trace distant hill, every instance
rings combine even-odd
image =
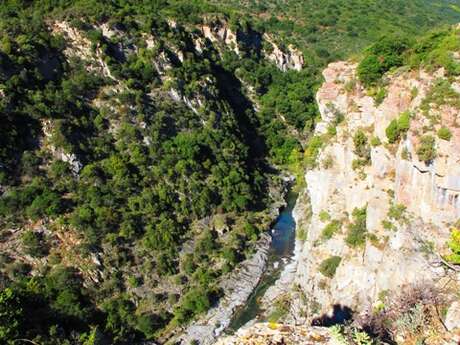
[[[345,57],[351,53],[357,52],[383,35],[389,33],[414,35],[444,24],[451,24],[460,21],[460,0],[442,0],[438,1],[422,0],[414,0],[410,1],[400,0],[283,0],[246,1],[232,0],[210,0],[217,4],[225,4],[243,14],[252,13],[269,32],[275,32],[283,38],[283,42],[295,44],[316,58],[331,61]]]

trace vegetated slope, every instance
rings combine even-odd
[[[345,58],[351,53],[358,53],[365,47],[374,42],[381,36],[387,34],[402,34],[417,35],[434,27],[444,24],[452,24],[460,21],[460,1],[456,0],[435,1],[423,0],[408,1],[400,0],[387,0],[383,1],[373,0],[290,0],[278,1],[267,0],[263,1],[230,1],[230,8],[239,9],[242,5],[244,9],[239,13],[248,12],[254,15],[258,24],[268,32],[275,32],[284,44],[292,43],[304,50],[307,61],[332,61]],[[212,0],[213,3],[225,4],[229,1]]]
[[[253,244],[272,221],[270,189],[280,189],[276,176],[269,175],[269,163],[288,164],[292,152],[300,148],[298,141],[288,135],[290,130],[300,130],[313,121],[316,111],[313,101],[313,78],[306,72],[282,72],[272,61],[260,33],[235,23],[231,31],[225,19],[210,18],[198,23],[171,11],[170,19],[166,20],[150,6],[144,7],[135,2],[118,5],[89,1],[72,2],[60,8],[47,1],[30,3],[9,2],[0,6],[2,39],[0,46],[1,109],[0,148],[1,195],[0,199],[1,249],[0,342],[12,342],[20,337],[45,344],[80,343],[103,339],[109,343],[129,343],[168,335],[210,307],[220,297],[219,280],[252,252]],[[97,19],[85,14],[95,9],[102,11]]]

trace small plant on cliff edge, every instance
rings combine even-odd
[[[340,230],[341,225],[340,221],[336,220],[333,220],[327,225],[323,228],[321,235],[322,238],[326,240],[331,239],[334,235],[336,233]]]
[[[380,141],[379,137],[375,136],[373,138],[372,136],[370,143],[372,147],[376,147],[381,145],[381,139]]]
[[[398,119],[393,119],[390,123],[385,132],[389,142],[391,144],[395,143],[409,130],[410,126],[410,113],[406,111],[406,112],[401,113]]]
[[[450,141],[452,134],[448,127],[441,127],[437,132],[437,136],[441,139],[443,140]]]
[[[353,138],[354,148],[354,153],[362,159],[367,163],[370,159],[370,148],[368,144],[368,140],[366,135],[362,130],[358,130],[354,136]]]
[[[349,225],[348,234],[345,240],[347,244],[351,247],[359,247],[365,244],[367,232],[366,224],[367,214],[367,210],[366,212],[367,207],[359,208],[361,209],[356,208],[353,212],[353,216],[354,222]]]
[[[322,261],[319,267],[319,269],[320,273],[329,278],[333,278],[339,265],[341,261],[341,257],[337,256],[332,256]]]
[[[426,135],[421,138],[420,144],[417,150],[417,154],[420,160],[425,162],[429,162],[436,158],[435,138],[430,135]]]

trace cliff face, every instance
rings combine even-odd
[[[357,311],[363,311],[389,291],[400,291],[403,287],[421,284],[447,284],[447,272],[440,264],[440,255],[444,253],[450,225],[460,217],[460,129],[457,124],[459,112],[455,100],[460,98],[458,81],[448,82],[442,69],[432,73],[400,70],[387,77],[387,94],[378,106],[356,79],[356,64],[345,62],[329,64],[323,75],[326,80],[316,95],[322,120],[317,126],[316,135],[329,133],[327,141],[320,152],[317,167],[306,172],[307,192],[310,199],[311,215],[305,211],[299,215],[301,222],[307,223],[308,238],[303,247],[296,280],[308,302],[297,304],[294,313],[297,320],[324,313],[337,303]],[[400,139],[390,145],[386,130],[390,123],[402,116],[410,117],[410,124]],[[353,214],[357,208],[364,212],[366,233],[362,234],[363,242],[357,245],[350,236],[350,228],[358,222]],[[370,155],[368,162],[362,162],[353,139],[359,131],[365,134]],[[333,255],[341,258],[333,277],[329,278],[320,272],[321,264]],[[436,157],[424,163],[421,150],[422,138],[427,135],[434,139],[431,148],[436,151]],[[450,140],[442,140],[436,134],[441,127],[449,128]],[[459,280],[454,276],[450,284]],[[332,129],[338,123],[335,134]]]

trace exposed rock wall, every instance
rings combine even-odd
[[[294,70],[301,71],[305,63],[302,52],[290,44],[285,49],[276,44],[273,38],[266,34],[262,35],[258,32],[250,29],[244,30],[232,30],[226,22],[222,21],[211,21],[199,27],[204,38],[214,43],[224,44],[239,55],[249,48],[256,52],[275,64],[281,71]],[[195,43],[195,49],[200,52],[204,43],[198,39]],[[263,43],[266,43],[265,47]]]
[[[304,245],[296,279],[308,301],[296,311],[296,320],[306,320],[300,316],[312,317],[327,311],[334,304],[344,305],[359,311],[373,303],[387,290],[399,290],[406,285],[443,282],[446,274],[445,270],[439,263],[438,253],[442,253],[449,235],[449,225],[460,217],[459,189],[460,185],[460,129],[456,124],[460,111],[451,105],[428,104],[426,99],[436,82],[445,78],[443,69],[431,74],[424,71],[397,71],[387,77],[387,95],[378,106],[356,79],[356,65],[347,61],[330,64],[323,74],[325,81],[316,95],[322,120],[317,126],[316,133],[321,136],[343,116],[344,120],[337,126],[337,133],[320,151],[318,167],[307,172],[305,176],[307,183],[306,191],[311,201],[311,221],[308,227],[308,239]],[[357,248],[350,247],[345,241],[354,208],[363,208],[367,210],[366,225],[368,235],[365,245]],[[369,141],[382,142],[370,148],[370,161],[368,165],[353,168],[353,162],[359,158],[355,152],[353,137],[359,129],[365,133]],[[399,143],[389,145],[385,130],[391,121],[407,111],[411,113],[410,127]],[[433,161],[426,163],[419,160],[417,153],[421,137],[426,134],[435,137],[436,157]],[[329,279],[318,271],[323,259],[339,255],[342,259],[333,278]],[[340,230],[330,239],[323,238],[322,232],[326,225],[335,219],[342,224]],[[438,139],[436,131],[443,126],[448,127],[453,135],[450,141]],[[392,219],[389,210],[396,205],[404,205],[406,209],[399,219]],[[299,219],[310,219],[309,212],[304,212]]]

